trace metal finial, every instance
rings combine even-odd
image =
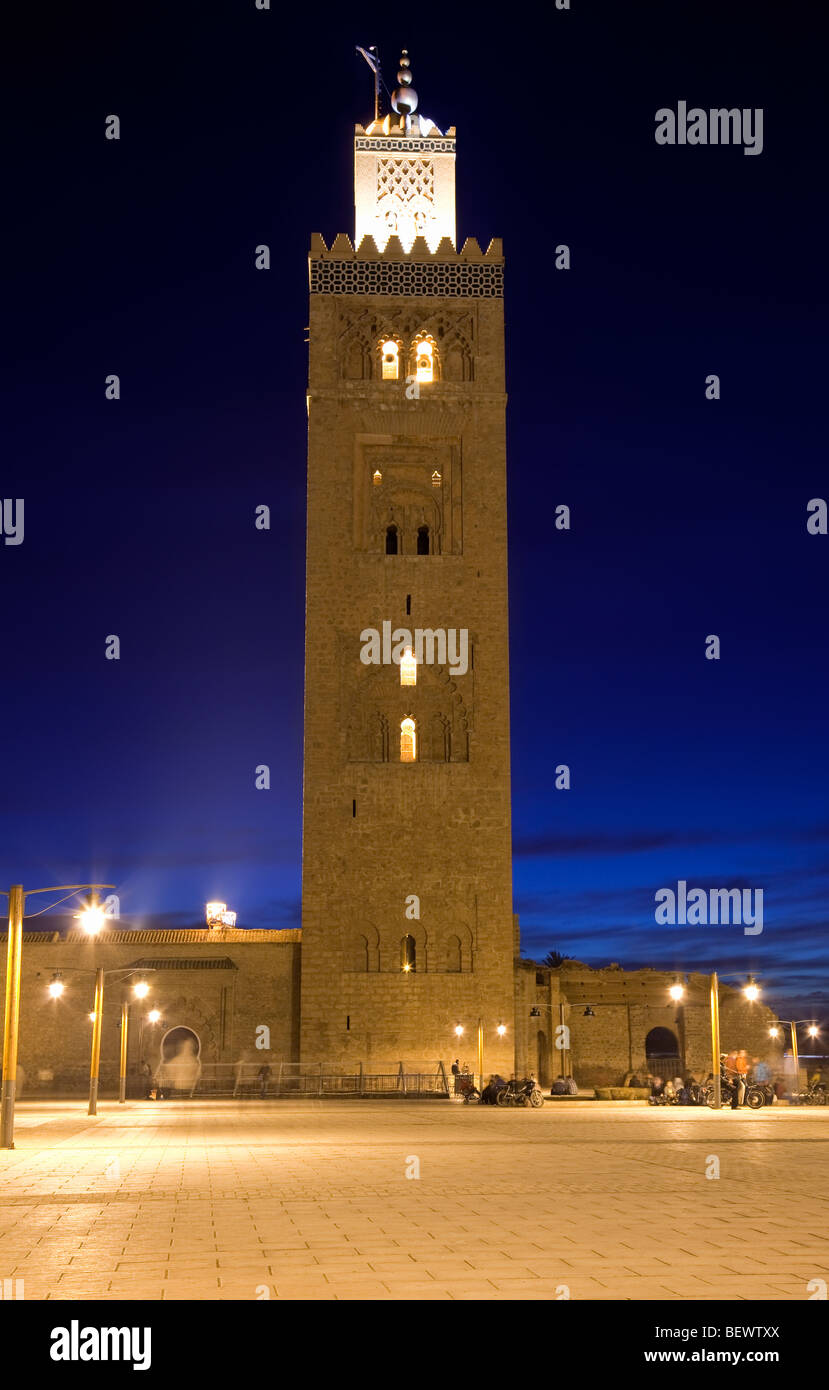
[[[418,96],[412,85],[412,74],[410,70],[410,60],[408,54],[408,50],[404,49],[401,55],[397,79],[400,86],[396,88],[391,98],[392,108],[399,114],[405,117],[410,117],[416,111],[418,104]]]

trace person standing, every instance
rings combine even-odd
[[[460,1068],[459,1059],[456,1058],[451,1067],[451,1071],[453,1078],[453,1090],[455,1095],[459,1094],[460,1090]]]

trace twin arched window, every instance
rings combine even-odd
[[[437,378],[436,366],[437,362],[437,351],[435,342],[430,336],[422,335],[412,343],[410,351],[412,355],[409,360],[413,362],[415,380],[419,383],[433,383]],[[383,381],[396,381],[400,379],[400,342],[394,339],[382,339],[379,345],[381,365],[381,376]]]
[[[385,538],[385,554],[394,556],[402,553],[402,549],[400,532],[396,524],[392,523],[386,527]],[[431,529],[426,523],[418,527],[416,541],[416,555],[430,555],[432,551]]]

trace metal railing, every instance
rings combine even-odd
[[[193,1093],[200,1096],[223,1095],[238,1098],[261,1098],[343,1096],[449,1096],[449,1088],[443,1062],[407,1064],[401,1061],[395,1064],[384,1064],[383,1070],[368,1072],[362,1064],[348,1071],[326,1063],[301,1063],[281,1062],[272,1066],[270,1076],[262,1077],[260,1064],[253,1062],[229,1063],[205,1063]]]

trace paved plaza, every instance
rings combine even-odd
[[[498,1300],[509,1299],[806,1300],[829,1278],[829,1108],[741,1112],[558,1103],[533,1111],[470,1107],[447,1102],[341,1101],[103,1103],[93,1119],[80,1101],[19,1105],[15,1151],[0,1152],[0,1279],[24,1279],[25,1299],[377,1299]]]

